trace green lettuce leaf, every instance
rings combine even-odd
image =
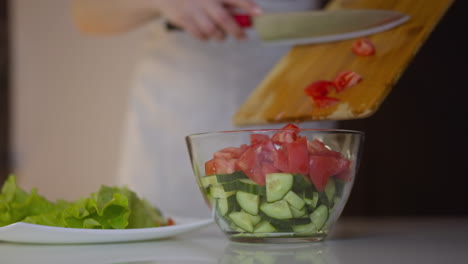
[[[104,229],[144,228],[168,225],[167,220],[158,209],[152,206],[145,200],[138,197],[136,193],[125,187],[121,188],[117,187],[101,186],[99,190],[87,197],[71,202],[60,200],[56,202],[52,202],[39,195],[35,189],[28,193],[17,186],[15,175],[10,175],[4,185],[0,194],[0,226],[4,226],[16,222],[24,222],[43,225],[62,227]]]

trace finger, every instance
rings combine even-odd
[[[242,39],[245,38],[245,33],[239,26],[230,13],[223,7],[219,5],[214,4],[210,4],[205,7],[207,12],[211,18],[216,24],[220,28],[226,33],[238,39]]]
[[[250,0],[220,0],[224,3],[230,6],[235,8],[239,8],[251,15],[253,16],[261,14],[262,12],[261,8],[252,1]]]
[[[207,12],[203,10],[199,10],[199,12],[195,13],[193,17],[193,19],[196,24],[196,25],[203,35],[208,39],[214,38],[217,33],[218,30],[216,25],[214,21],[213,22],[208,13]]]
[[[226,36],[226,35],[223,30],[222,30],[218,28],[215,32],[213,36],[214,36],[214,40],[215,39],[218,41],[224,41]]]
[[[206,40],[207,38],[202,31],[197,25],[193,19],[191,18],[184,18],[183,20],[175,24],[182,28],[189,33],[194,37],[201,40]]]

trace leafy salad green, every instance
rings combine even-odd
[[[40,195],[35,188],[28,192],[20,188],[17,184],[15,175],[10,175],[3,185],[0,195],[0,227],[19,222],[23,222],[50,226],[75,228],[104,229],[145,228],[164,226],[173,224],[172,219],[164,217],[160,210],[152,206],[144,199],[139,198],[136,193],[125,187],[111,187],[102,185],[98,191],[76,201],[70,201],[60,200],[53,202]]]

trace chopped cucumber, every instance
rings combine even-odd
[[[336,191],[335,181],[331,178],[330,177],[325,187],[324,191],[329,202],[333,203],[334,198]]]
[[[220,185],[210,186],[210,193],[212,197],[217,198],[226,198],[236,193],[234,192],[236,191],[225,192],[224,188]]]
[[[252,215],[248,213],[245,213],[249,216],[247,217],[250,217],[251,221],[254,226],[258,224],[258,223],[262,221],[262,217],[258,215]]]
[[[238,171],[231,174],[217,174],[205,176],[201,178],[201,182],[203,187],[207,187],[216,185],[242,179],[248,179],[248,178],[243,172],[239,171]]]
[[[329,211],[328,207],[322,204],[323,205],[318,206],[310,215],[310,219],[317,229],[317,230],[321,230],[325,225],[326,221],[327,222],[329,215]]]
[[[223,187],[225,192],[234,191],[242,191],[253,194],[258,195],[265,195],[266,191],[265,186],[262,186],[249,179],[241,179],[222,184]]]
[[[273,173],[269,174],[266,174],[266,194],[267,202],[273,202],[281,200],[292,188],[294,180],[293,175],[288,173]]]
[[[237,207],[236,199],[234,195],[232,195],[226,198],[217,198],[216,201],[216,205],[219,213],[223,216],[235,210]]]
[[[252,233],[254,230],[254,226],[252,222],[252,220],[248,214],[242,211],[238,212],[233,212],[228,215],[231,220],[232,220],[234,224],[243,230],[248,231],[246,232]]]
[[[257,195],[265,195],[266,193],[266,191],[265,186],[262,186],[256,183],[252,180],[248,179],[240,179],[242,180],[235,181],[235,190],[239,191],[243,191],[249,193]]]
[[[339,179],[335,179],[336,191],[336,196],[342,197],[343,195],[344,190],[346,186],[346,181]]]
[[[293,231],[296,232],[307,233],[311,232],[315,232],[318,230],[313,222],[308,223],[310,224],[298,225],[296,225],[292,226]]]
[[[309,208],[309,209],[313,209],[317,207],[319,199],[319,193],[317,192],[313,192],[312,194],[312,198],[308,198],[304,197],[304,201],[305,201]]]
[[[312,201],[310,205],[311,206],[314,208],[316,208],[318,204],[319,198],[319,193],[317,192],[313,192],[313,197]]]
[[[212,186],[218,184],[218,182],[216,176],[217,175],[209,175],[201,178],[201,182],[203,187],[208,188],[206,187]]]
[[[256,225],[254,231],[256,233],[269,233],[276,232],[277,230],[275,227],[268,222],[266,221],[262,221]]]
[[[290,191],[285,195],[284,200],[285,200],[293,207],[299,210],[303,209],[306,203],[305,202],[305,201],[294,192],[292,191]]]
[[[301,174],[295,174],[294,177],[294,184],[293,188],[295,192],[300,193],[305,190],[309,190],[313,188],[313,186],[310,179],[307,177]]]
[[[299,218],[303,217],[307,215],[307,210],[305,206],[300,210],[296,209],[294,206],[290,206],[291,211],[294,218]]]
[[[224,183],[236,180],[243,179],[248,179],[248,177],[241,171],[237,171],[231,174],[217,174],[216,176],[218,183]]]
[[[236,198],[237,202],[242,209],[248,213],[254,215],[258,215],[259,205],[260,201],[260,197],[257,195],[242,191],[237,191],[236,196]]]
[[[277,219],[288,219],[293,218],[293,217],[292,213],[288,204],[285,200],[275,202],[271,203],[265,202],[260,205],[260,209],[263,213],[272,218]]]

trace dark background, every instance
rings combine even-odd
[[[467,143],[468,131],[464,123],[468,120],[467,103],[464,96],[468,87],[465,80],[468,76],[468,42],[464,34],[468,33],[465,19],[468,9],[467,1],[457,0],[452,6],[418,53],[377,113],[366,119],[339,122],[341,128],[361,130],[367,133],[361,165],[352,193],[342,215],[349,216],[359,215],[372,216],[423,215],[468,215],[468,174],[465,170],[468,165]],[[9,63],[7,12],[7,0],[0,0],[0,186],[9,171],[9,135],[8,131],[9,117],[8,83]]]

